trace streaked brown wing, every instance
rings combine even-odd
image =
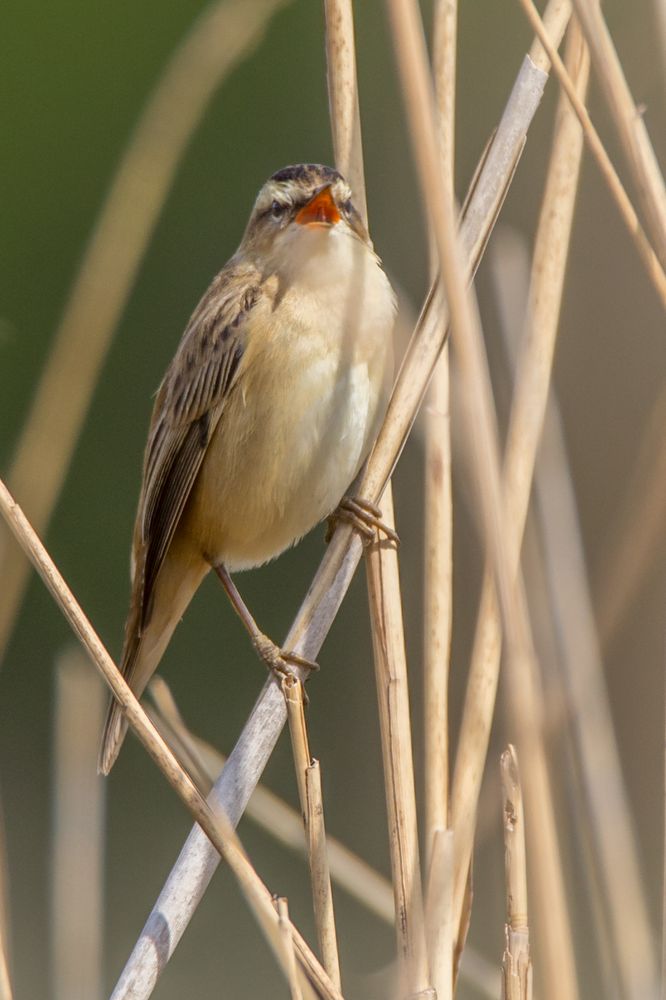
[[[260,291],[254,270],[229,265],[216,278],[193,314],[157,395],[145,454],[143,480],[135,533],[135,599],[140,603],[139,632],[145,627],[149,618],[154,585],[204,457],[211,436],[224,409],[224,401],[234,382],[244,350],[246,333],[245,320],[259,298]]]

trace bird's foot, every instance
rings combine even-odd
[[[282,649],[267,636],[263,633],[259,633],[252,638],[253,645],[259,656],[268,668],[277,676],[279,680],[288,675],[295,676],[294,667],[300,667],[310,673],[320,670],[318,664],[303,657],[293,652]]]
[[[378,533],[382,534],[397,546],[401,543],[396,531],[383,522],[380,507],[361,497],[344,496],[336,509],[328,518],[328,529],[326,535],[326,542],[330,542],[337,520],[344,520],[351,523],[352,527],[357,530],[366,544],[371,544],[377,540]]]

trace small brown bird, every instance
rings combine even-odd
[[[239,248],[213,281],[196,308],[156,396],[144,459],[143,477],[132,547],[132,590],[121,663],[122,674],[140,698],[188,604],[208,571],[215,568],[264,661],[274,670],[283,671],[287,661],[303,662],[278,648],[257,627],[227,572],[264,564],[293,544],[335,509],[370,450],[386,408],[393,370],[392,334],[396,298],[352,200],[349,185],[337,171],[322,165],[289,166],[275,173],[261,189]],[[118,703],[112,700],[106,718],[98,768],[107,775],[118,755],[127,726]]]

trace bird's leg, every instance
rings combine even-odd
[[[382,521],[380,507],[361,497],[345,495],[334,512],[328,518],[328,529],[326,535],[326,542],[330,542],[337,520],[347,520],[361,535],[363,540],[368,544],[375,542],[378,533],[382,533],[391,541],[398,545],[400,540],[397,532]]]
[[[259,656],[271,671],[280,677],[293,673],[289,665],[300,667],[310,672],[318,670],[318,664],[289,651],[283,650],[260,630],[255,620],[245,603],[224,564],[218,564],[213,567],[223,586],[230,600],[232,605],[250,636],[253,645]]]

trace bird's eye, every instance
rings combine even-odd
[[[283,204],[276,200],[275,199],[272,203],[270,211],[273,218],[277,220],[282,218],[286,210],[287,206]]]

